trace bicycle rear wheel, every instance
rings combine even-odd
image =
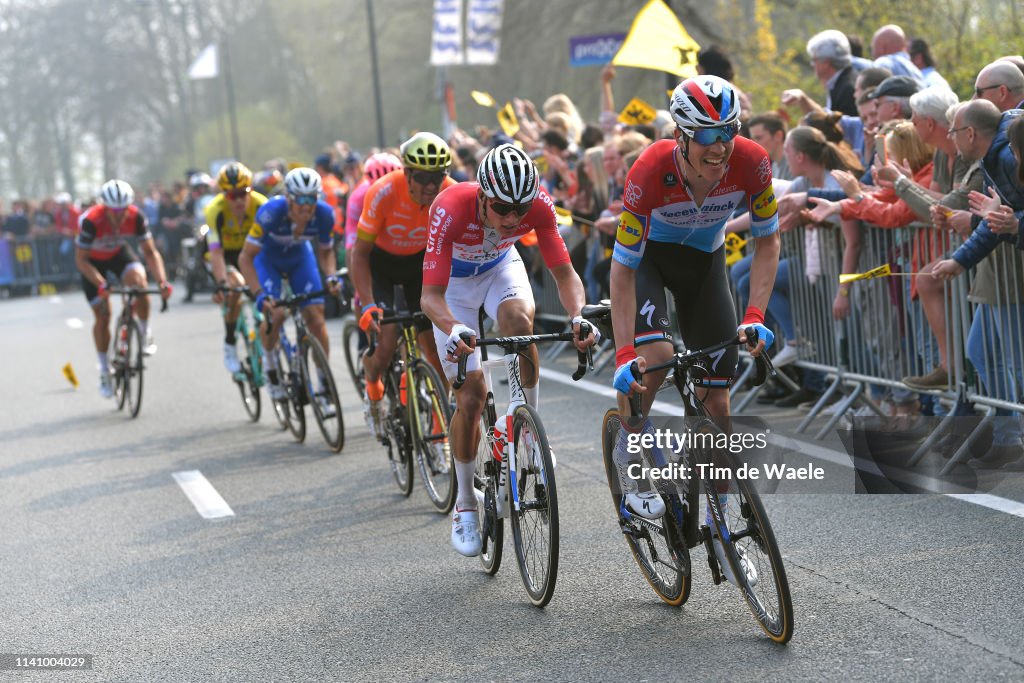
[[[391,470],[402,495],[408,497],[413,490],[413,448],[406,411],[400,400],[398,382],[395,369],[390,366],[382,376],[385,383],[385,394],[386,404],[382,399],[381,410],[387,451]]]
[[[283,352],[279,345],[277,352],[278,358],[279,377],[288,399],[276,402],[275,408],[279,410],[279,419],[283,416],[285,424],[296,440],[303,443],[306,435],[306,424],[303,406],[305,402],[304,386],[302,381],[301,372],[298,366],[302,361],[300,357],[293,357]]]
[[[140,327],[134,319],[130,324],[126,350],[125,384],[130,416],[134,419],[139,413],[142,402],[144,361],[143,348],[143,340]]]
[[[421,477],[429,498],[437,510],[443,514],[449,512],[454,504],[457,491],[457,483],[448,433],[448,426],[451,418],[449,405],[442,381],[435,370],[427,362],[417,361],[412,366],[407,382],[407,398],[412,436]]]
[[[475,488],[484,492],[484,510],[479,510],[480,528],[482,547],[480,557],[481,563],[486,574],[495,575],[501,566],[503,554],[504,521],[497,511],[497,484],[500,473],[501,463],[493,458],[487,436],[490,425],[486,413],[481,418],[481,430],[476,459],[476,473],[474,479]],[[507,508],[507,497],[503,504]]]
[[[258,422],[261,414],[261,400],[260,391],[262,371],[258,339],[250,339],[248,329],[244,322],[244,315],[238,319],[237,336],[242,337],[245,356],[241,361],[244,378],[236,378],[235,382],[238,387],[244,407],[252,422]]]
[[[509,483],[510,493],[514,490],[520,502],[517,510],[510,494],[509,503],[511,527],[516,554],[523,582],[533,604],[543,608],[553,596],[557,576],[559,552],[559,540],[557,494],[554,466],[547,437],[539,416],[533,407],[524,404],[516,407],[513,416],[513,440],[516,456],[515,471],[510,473]]]
[[[666,513],[660,520],[654,521],[635,516],[627,518],[624,511],[624,498],[620,493],[619,474],[614,459],[614,448],[621,426],[620,417],[617,410],[609,409],[604,416],[602,430],[602,447],[607,478],[620,527],[634,559],[642,574],[656,594],[666,603],[673,606],[682,605],[688,598],[691,586],[689,554],[683,539],[681,514],[683,509],[677,496],[663,496],[666,506]]]
[[[305,390],[310,399],[315,419],[326,442],[334,452],[338,452],[343,448],[345,435],[343,416],[337,390],[327,357],[319,341],[310,334],[300,341],[301,346],[303,378]]]
[[[365,386],[365,375],[362,363],[362,354],[366,347],[366,338],[353,317],[347,317],[342,329],[342,344],[347,368],[351,379],[359,397],[363,397]]]

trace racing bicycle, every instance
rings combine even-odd
[[[109,288],[108,292],[121,295],[122,305],[111,346],[108,352],[111,371],[114,387],[114,396],[118,411],[122,410],[127,402],[131,419],[137,417],[142,403],[144,360],[144,341],[141,329],[134,313],[135,301],[137,297],[152,294],[161,294],[160,289],[117,286]],[[167,311],[168,299],[162,299],[161,312]]]
[[[254,308],[250,302],[254,297],[248,287],[220,285],[214,291],[224,293],[239,293],[247,299],[242,301],[241,311],[236,322],[236,338],[242,339],[244,344],[244,356],[239,359],[241,363],[241,371],[234,374],[233,379],[239,390],[242,402],[252,422],[258,422],[261,412],[261,404],[260,389],[265,383],[262,361],[263,346],[258,331],[263,319],[262,314]],[[226,310],[226,300],[221,309]]]

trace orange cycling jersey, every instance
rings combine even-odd
[[[427,221],[430,207],[417,204],[411,199],[404,170],[400,169],[383,176],[372,185],[366,194],[358,226],[358,239],[374,243],[379,248],[394,255],[412,255],[425,250],[427,241]],[[440,189],[444,189],[456,183],[447,176]]]

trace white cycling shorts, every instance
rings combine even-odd
[[[498,320],[498,309],[503,302],[514,299],[526,300],[533,306],[534,300],[532,289],[525,267],[517,251],[513,247],[501,262],[482,274],[465,277],[451,277],[446,293],[446,302],[456,320],[481,334],[479,322],[479,310],[482,305],[487,315],[492,320]],[[447,361],[445,351],[448,336],[434,325],[434,335],[443,370],[449,380],[455,380],[458,364]],[[481,356],[478,348],[467,362],[467,372],[481,369]]]

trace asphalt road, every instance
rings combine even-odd
[[[0,358],[4,358],[0,430],[0,653],[93,654],[91,672],[17,674],[0,671],[0,679],[164,681],[338,680],[1023,680],[1024,672],[1022,573],[1024,518],[946,495],[770,495],[764,499],[784,556],[795,607],[795,635],[789,646],[777,646],[764,637],[733,587],[712,585],[706,566],[697,561],[692,596],[682,609],[663,606],[638,572],[615,524],[599,450],[600,419],[610,400],[590,390],[544,380],[541,409],[558,461],[562,558],[554,600],[542,611],[529,605],[508,544],[505,563],[496,577],[485,576],[476,560],[457,556],[447,543],[451,522],[433,511],[418,481],[410,499],[399,495],[379,446],[366,435],[359,402],[347,381],[340,352],[332,359],[345,405],[347,444],[341,455],[330,454],[313,425],[305,444],[298,444],[265,413],[260,424],[250,424],[220,361],[221,324],[211,303],[175,304],[154,320],[159,353],[148,361],[142,413],[133,421],[98,396],[89,311],[80,293],[0,302]],[[171,475],[198,469],[235,512],[221,519],[203,519]],[[1024,500],[1024,489],[1007,486],[992,492],[1008,502]],[[70,361],[83,385],[74,391],[60,372]],[[793,426],[794,414],[768,418],[781,433]],[[332,342],[339,340],[339,323],[331,321]]]

